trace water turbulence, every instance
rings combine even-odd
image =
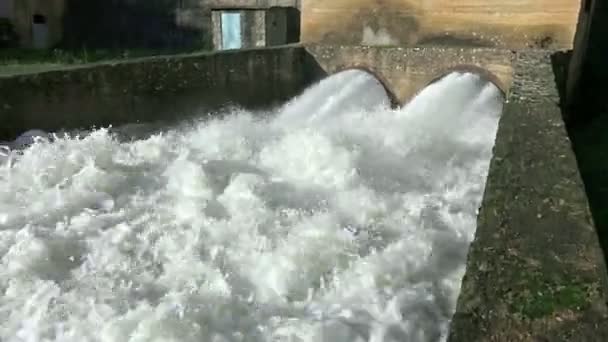
[[[273,113],[264,116],[242,111],[125,142],[104,128],[81,137],[60,136],[36,142],[20,151],[10,150],[0,168],[0,341],[349,341],[429,341],[445,339],[464,272],[466,253],[476,228],[476,214],[483,192],[502,104],[501,91],[472,74],[453,73],[423,90],[414,100],[402,109],[392,110],[382,85],[366,72],[352,70],[330,77]]]

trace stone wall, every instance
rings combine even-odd
[[[183,118],[190,115],[200,115],[229,104],[238,105],[250,108],[265,108],[296,95],[307,83],[303,70],[306,52],[302,47],[287,46],[282,48],[233,51],[140,59],[128,62],[102,63],[49,72],[0,78],[0,140],[9,140],[25,130],[36,128],[51,131],[63,128],[75,128],[143,121],[151,121]]]
[[[347,46],[307,45],[306,48],[318,65],[319,69],[323,70],[321,76],[350,68],[361,68],[372,72],[381,80],[394,95],[398,103],[405,103],[427,85],[436,79],[454,70],[466,70],[481,73],[499,86],[503,91],[507,92],[512,82],[512,64],[513,53],[508,50],[502,50],[478,48],[424,48]]]
[[[572,47],[578,19],[583,0],[380,0],[302,0],[302,42],[307,43],[420,46],[429,44],[498,47],[517,49],[531,47],[554,48],[568,48]]]

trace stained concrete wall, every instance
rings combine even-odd
[[[206,5],[210,6],[212,12],[213,42],[214,49],[218,50],[222,49],[222,34],[221,13],[224,11],[239,12],[241,15],[241,24],[242,48],[269,46],[274,46],[299,42],[300,38],[300,13],[297,7],[297,3],[293,1],[218,1]]]
[[[272,46],[286,44],[296,43],[300,41],[300,20],[301,15],[299,10],[294,7],[280,8],[282,7],[272,7],[267,10],[265,19],[266,25],[266,46]]]
[[[141,59],[117,63],[102,63],[49,72],[0,78],[0,140],[9,140],[27,129],[36,128],[51,131],[63,128],[76,128],[141,121],[168,120],[206,113],[228,104],[240,105],[249,108],[264,108],[292,97],[306,85],[304,67],[306,52],[302,47],[287,47],[272,49],[246,50]]]
[[[267,44],[266,17],[266,10],[252,9],[240,10],[232,9],[229,11],[241,13],[241,47],[246,48],[263,47],[271,44]],[[222,50],[222,19],[221,21],[222,10],[212,10],[213,36],[213,48],[216,50]]]
[[[84,46],[89,48],[160,49],[192,48],[207,49],[213,48],[213,34],[212,9],[266,10],[272,8],[300,8],[300,0],[219,0],[211,1],[189,0],[43,0],[0,0],[12,4],[11,17],[20,39],[21,45],[28,47],[32,45],[32,15],[36,13],[47,16],[50,33],[50,46],[58,45],[65,48],[80,48]],[[267,32],[273,33],[277,30],[268,31],[264,29],[265,23],[259,20],[261,12],[252,15],[249,22],[256,18],[256,23],[262,27],[258,30],[244,22],[245,33],[247,37],[245,47],[261,46],[259,42],[266,38],[262,36]],[[287,39],[280,42],[294,42],[298,39]],[[291,32],[295,29],[290,26],[286,31]],[[296,25],[299,33],[299,17]]]
[[[307,45],[306,48],[318,65],[323,75],[330,74],[349,68],[360,68],[368,70],[375,74],[393,93],[397,101],[402,104],[408,101],[427,85],[439,77],[456,70],[464,70],[481,73],[500,87],[504,92],[508,92],[512,82],[512,59],[514,55],[510,50],[504,50],[477,48],[432,48],[382,47]]]
[[[531,47],[556,48],[572,48],[578,19],[583,0],[379,0],[302,0],[302,42],[311,43],[370,45],[404,45],[409,46],[430,44],[449,45],[460,44],[468,46],[502,47],[515,49]]]

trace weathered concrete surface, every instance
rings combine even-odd
[[[467,269],[451,329],[450,342],[498,341],[608,341],[608,312],[606,304],[606,272],[602,253],[590,214],[584,189],[558,104],[558,93],[555,85],[549,51],[518,53],[514,66],[515,79],[500,122],[484,197],[479,215],[476,236],[469,252]]]
[[[398,102],[402,104],[408,101],[427,85],[438,78],[454,70],[468,70],[482,73],[495,83],[505,92],[509,90],[512,80],[512,65],[513,53],[508,50],[504,50],[477,48],[425,48],[350,46],[309,45],[305,47],[323,70],[329,74],[353,67],[366,69],[375,74],[394,94]]]
[[[107,62],[36,74],[18,75],[0,78],[0,140],[9,140],[25,130],[36,128],[50,131],[65,128],[76,128],[141,121],[148,121],[177,118],[212,110],[227,104],[240,105],[251,108],[262,108],[290,98],[302,90],[306,83],[303,69],[307,51],[295,45],[286,47],[149,58],[115,63]]]
[[[572,47],[578,19],[583,0],[380,0],[302,0],[302,42],[307,43],[382,45],[403,45],[410,46],[427,44],[481,46],[510,48],[541,47],[568,48]]]

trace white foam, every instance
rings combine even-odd
[[[325,80],[266,119],[243,112],[125,143],[103,128],[83,137],[62,137],[52,142],[38,141],[0,166],[0,341],[36,341],[428,341],[444,339],[460,287],[466,253],[475,230],[476,211],[481,200],[501,107],[499,91],[470,74],[452,74],[427,88],[404,109],[390,110],[383,87],[371,76],[361,71],[349,71]]]

